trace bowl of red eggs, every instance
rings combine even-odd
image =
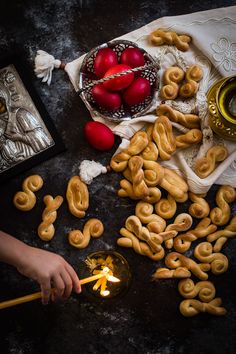
[[[93,49],[85,56],[80,69],[78,83],[81,97],[88,109],[100,117],[116,122],[127,120],[138,117],[146,113],[151,107],[155,92],[158,89],[159,81],[158,73],[159,67],[155,60],[148,53],[133,42],[125,40],[115,40],[110,42],[103,44]]]

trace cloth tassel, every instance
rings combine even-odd
[[[107,168],[98,162],[96,162],[93,160],[83,160],[80,165],[79,168],[79,174],[82,181],[87,184],[91,184],[94,178],[100,175],[108,172]]]
[[[34,71],[37,77],[43,80],[42,81],[42,82],[46,82],[49,86],[50,85],[52,77],[52,72],[54,68],[60,68],[61,64],[60,60],[53,58],[55,57],[46,52],[42,50],[38,50],[35,59],[35,67]]]

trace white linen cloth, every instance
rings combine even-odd
[[[236,187],[236,147],[236,143],[224,140],[216,136],[209,127],[207,110],[206,93],[211,85],[222,77],[236,75],[236,6],[222,8],[179,16],[160,18],[142,27],[119,38],[133,41],[152,55],[160,63],[160,83],[164,69],[176,64],[184,69],[193,64],[199,64],[204,72],[204,77],[200,83],[199,90],[195,98],[182,101],[178,99],[165,102],[185,113],[197,112],[201,118],[201,126],[204,138],[201,147],[197,146],[182,150],[177,150],[169,161],[159,162],[184,175],[189,185],[189,189],[196,193],[206,193],[214,183],[221,184],[229,184]],[[147,122],[154,122],[157,118],[155,111],[161,101],[157,92],[154,102],[148,113],[144,116],[120,123],[116,123],[105,120],[90,111],[92,118],[105,124],[111,128],[113,132],[123,138],[120,148],[126,147],[134,133],[144,127]],[[210,146],[221,143],[229,149],[229,157],[220,164],[211,175],[204,179],[199,178],[194,172],[192,168],[195,159],[204,155]],[[190,35],[192,39],[189,50],[185,53],[178,51],[175,47],[166,45],[159,47],[149,44],[147,39],[149,34],[157,28],[160,28]],[[65,69],[76,91],[78,91],[77,83],[79,70],[84,57],[83,56],[65,65]],[[181,129],[178,125],[173,124],[176,130]]]

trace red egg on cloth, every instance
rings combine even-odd
[[[130,74],[125,74],[119,77],[117,77],[113,79],[111,79],[105,82],[103,82],[104,87],[108,90],[115,91],[119,91],[124,89],[130,85],[134,79],[134,73],[128,73]],[[107,70],[104,76],[104,78],[117,73],[127,70],[131,69],[131,67],[125,64],[120,64],[116,65]]]
[[[142,66],[146,63],[145,62],[144,56],[141,50],[137,48],[127,48],[122,52],[121,57],[121,63],[128,65],[132,68]]]
[[[138,78],[134,80],[130,86],[124,91],[123,98],[126,104],[131,105],[129,106],[134,105],[143,102],[147,96],[149,96],[151,92],[151,89],[150,82],[146,79],[142,77],[138,77]]]
[[[93,97],[96,103],[103,108],[109,110],[109,111],[113,111],[119,109],[121,105],[121,97],[119,93],[115,92],[111,92],[105,89],[106,88],[102,85],[104,84],[98,84],[94,86],[91,91]]]
[[[94,121],[90,121],[85,124],[84,128],[84,132],[85,136],[90,144],[95,148],[98,150],[104,151],[109,150],[113,147],[114,143],[114,135],[110,128],[109,128],[105,125],[102,123]]]
[[[94,63],[94,71],[96,75],[97,76],[101,79],[109,68],[118,64],[117,54],[110,48],[103,48],[99,50],[95,58]]]

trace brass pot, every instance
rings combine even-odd
[[[230,140],[236,141],[236,75],[231,77],[223,78],[215,83],[209,90],[207,94],[208,105],[209,113],[209,124],[213,131],[217,134],[225,139]]]

